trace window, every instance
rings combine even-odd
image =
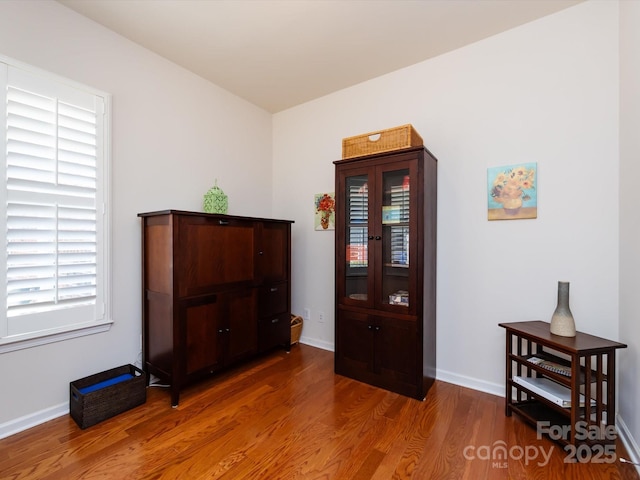
[[[4,314],[0,323],[0,352],[103,330],[109,326],[108,223],[108,157],[109,95],[0,58],[0,145],[3,159],[0,186],[0,221],[6,244],[0,277],[0,307]]]

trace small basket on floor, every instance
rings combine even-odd
[[[291,315],[291,345],[299,343],[300,338],[303,324],[303,320],[301,316]]]
[[[70,383],[70,415],[82,430],[102,421],[146,402],[146,374],[140,369],[132,365],[123,365],[123,366],[115,368],[74,381]]]

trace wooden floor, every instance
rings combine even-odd
[[[279,351],[184,390],[179,407],[172,410],[168,390],[156,387],[148,389],[148,403],[82,431],[68,415],[0,441],[0,478],[5,479],[305,479],[564,479],[639,479],[634,466],[620,462],[564,464],[566,452],[548,439],[537,440],[535,430],[516,417],[504,417],[504,399],[438,381],[422,403],[333,374],[333,353],[297,344],[290,354]],[[501,451],[506,446],[507,458],[490,458]],[[616,456],[627,456],[619,444]]]

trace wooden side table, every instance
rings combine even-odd
[[[503,323],[498,325],[506,329],[506,372],[505,415],[510,416],[514,412],[521,416],[524,420],[539,428],[542,422],[550,427],[544,432],[561,444],[577,445],[583,442],[605,444],[612,443],[611,432],[615,432],[615,386],[616,350],[628,345],[579,332],[573,338],[550,334],[550,323],[541,321],[525,321],[527,322]],[[560,405],[538,389],[529,386],[533,379],[546,379],[570,389],[570,405]]]

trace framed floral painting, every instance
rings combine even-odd
[[[504,220],[537,218],[537,163],[527,163],[516,165],[488,168],[488,220]]]
[[[315,214],[314,229],[318,231],[329,230],[335,230],[335,193],[321,193],[315,195]]]

